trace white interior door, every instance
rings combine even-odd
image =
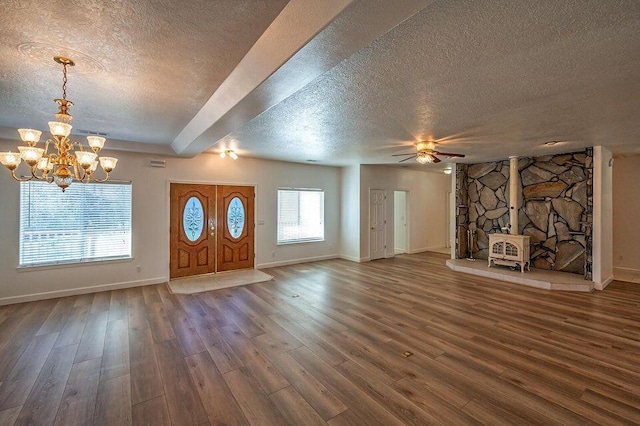
[[[394,191],[394,253],[398,254],[407,253],[407,195],[406,191]]]
[[[378,190],[370,189],[370,260],[384,258],[386,246],[385,239],[385,230],[386,220],[385,216],[386,206],[386,194],[384,190]]]

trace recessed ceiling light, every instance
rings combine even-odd
[[[560,143],[565,142],[563,141],[557,140],[554,140],[546,142],[543,144],[547,146],[552,146],[557,144]]]

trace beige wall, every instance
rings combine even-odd
[[[360,257],[359,251],[360,237],[360,165],[341,168],[341,196],[340,219],[340,253],[343,258],[353,261],[359,261]]]
[[[616,279],[633,279],[634,274],[640,282],[640,222],[639,218],[640,210],[640,155],[616,158],[613,167],[613,257],[614,275]]]
[[[142,285],[166,281],[168,274],[169,244],[168,227],[168,182],[227,183],[257,185],[256,220],[265,223],[256,227],[256,262],[258,266],[276,265],[307,259],[319,259],[338,256],[339,252],[340,168],[242,158],[236,161],[220,158],[216,155],[203,154],[191,159],[167,158],[167,167],[163,169],[148,167],[148,161],[151,157],[147,155],[118,152],[112,154],[120,159],[112,178],[133,181],[133,229],[132,244],[133,260],[41,268],[18,269],[19,241],[19,185],[3,167],[0,174],[0,303],[20,301],[22,296],[46,293],[51,297],[65,295],[70,290],[83,288],[87,291],[96,291],[122,286]],[[277,191],[278,187],[301,187],[322,188],[325,192],[325,242],[277,246],[276,241],[276,225]],[[16,142],[0,142],[0,151],[15,150]],[[136,272],[139,264],[142,272]]]
[[[387,197],[386,216],[387,223],[386,230],[386,257],[394,257],[393,204],[393,191],[398,190],[407,191],[408,206],[408,229],[407,233],[409,253],[414,253],[439,248],[444,248],[446,244],[446,211],[447,193],[450,189],[450,176],[440,173],[434,173],[384,166],[362,165],[360,169],[360,258],[365,261],[369,259],[369,189],[381,189],[386,190]]]

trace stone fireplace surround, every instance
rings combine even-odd
[[[518,195],[518,233],[531,236],[531,264],[534,268],[581,274],[591,280],[592,252],[593,196],[593,149],[583,151],[539,157],[521,157],[518,161],[519,180]],[[470,224],[475,223],[477,232],[472,249],[474,258],[487,259],[489,247],[488,234],[503,232],[502,228],[509,224],[509,160],[472,164],[456,164],[456,257],[460,259],[467,257],[467,230]]]

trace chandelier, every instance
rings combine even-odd
[[[17,129],[21,139],[27,146],[18,146],[19,153],[7,152],[0,152],[0,163],[10,170],[14,179],[21,181],[28,181],[34,179],[42,180],[49,183],[54,182],[64,191],[75,180],[83,183],[94,182],[106,182],[109,178],[109,174],[115,167],[118,160],[112,157],[98,157],[98,153],[104,146],[105,138],[98,136],[86,136],[91,151],[85,151],[82,143],[70,140],[72,117],[69,112],[69,108],[73,105],[72,101],[66,99],[67,67],[76,65],[73,60],[57,55],[53,60],[63,66],[62,98],[54,99],[59,109],[55,116],[55,120],[48,123],[50,132],[53,138],[47,140],[42,148],[37,147],[42,131],[32,129]],[[29,166],[31,176],[21,177],[15,173],[22,160]],[[105,178],[99,179],[93,176],[99,163],[105,174]],[[49,152],[50,144],[55,148],[55,152]]]

